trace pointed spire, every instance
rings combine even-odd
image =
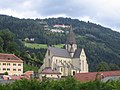
[[[68,34],[66,44],[76,44],[76,42],[73,31],[71,24],[70,26],[70,30]]]

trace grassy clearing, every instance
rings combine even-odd
[[[47,44],[41,44],[29,43],[25,43],[25,45],[27,48],[31,48],[35,49],[46,48],[44,49],[48,48]],[[61,48],[65,45],[63,44],[59,44],[57,45],[53,45],[58,48]]]

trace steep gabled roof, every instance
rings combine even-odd
[[[72,28],[72,26],[70,26],[70,30],[67,36],[67,39],[66,44],[76,44],[76,42]]]
[[[22,60],[13,54],[8,54],[0,53],[0,61],[9,62],[24,62]]]
[[[83,49],[78,49],[80,48],[76,49],[74,54],[73,58],[80,58],[81,50]]]
[[[70,58],[70,54],[69,53],[66,49],[63,49],[52,47],[47,48],[52,52],[54,56],[64,57],[69,58]]]

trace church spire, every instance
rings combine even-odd
[[[70,52],[71,57],[73,57],[74,53],[77,48],[77,46],[76,42],[72,28],[72,26],[70,26],[70,29],[68,34],[67,37],[66,46],[65,44],[67,51],[68,49],[69,54]]]
[[[69,45],[73,44],[76,44],[76,42],[73,31],[71,24],[70,26],[70,30],[67,36],[67,39],[66,44],[71,44]]]

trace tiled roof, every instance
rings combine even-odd
[[[120,70],[116,70],[118,71],[111,71],[99,72],[95,72],[81,73],[76,73],[74,77],[78,80],[80,80],[82,82],[92,81],[96,79],[96,75],[97,77],[98,79],[102,79],[106,77],[113,76],[120,76]],[[97,75],[98,75],[99,76],[97,76]]]
[[[63,49],[52,47],[47,48],[52,52],[54,56],[58,56],[63,57],[70,58],[70,54],[69,53],[66,49]]]
[[[46,68],[42,70],[41,74],[62,74],[60,72],[53,70],[49,67],[46,67]]]
[[[27,71],[23,74],[27,77],[30,78],[32,74],[33,76],[34,72],[35,71]]]
[[[24,62],[22,60],[13,54],[6,54],[0,53],[0,61],[11,62]]]

